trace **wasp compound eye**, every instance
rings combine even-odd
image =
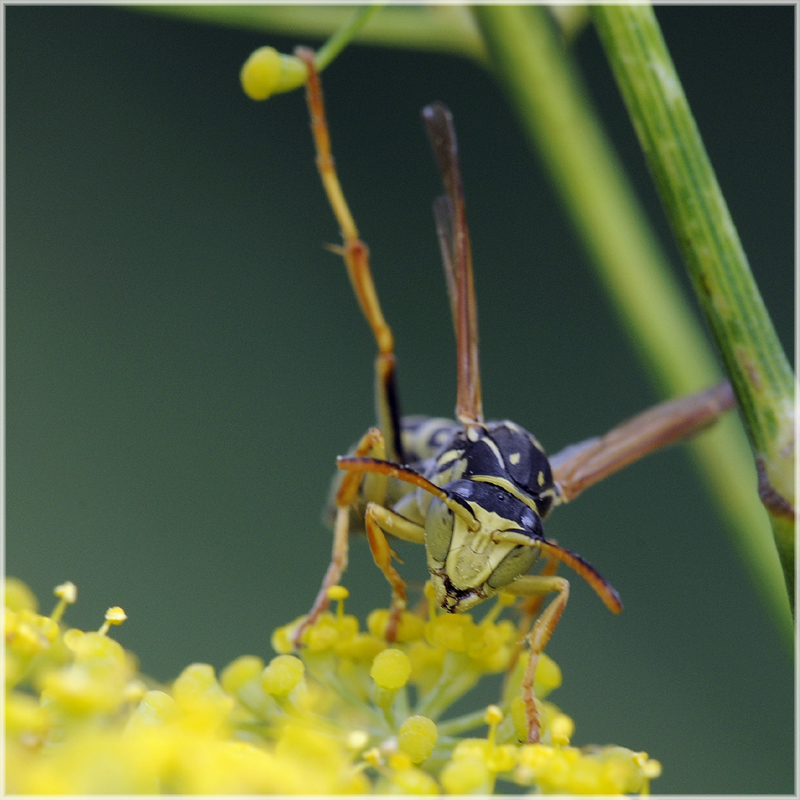
[[[454,513],[438,498],[432,498],[425,521],[425,543],[431,558],[440,563],[445,563],[453,535]]]
[[[494,589],[502,589],[521,576],[529,572],[538,558],[539,552],[536,548],[524,546],[518,546],[511,550],[495,569],[487,580],[487,584]]]

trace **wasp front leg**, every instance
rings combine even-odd
[[[528,633],[532,630],[534,622],[539,614],[545,599],[544,595],[534,594],[521,599],[519,606],[520,615],[517,626],[517,642],[509,663],[506,679],[507,680],[518,661],[527,639]],[[559,561],[553,557],[549,557],[538,574],[542,576],[553,577],[557,572]]]
[[[400,618],[407,605],[406,584],[391,562],[392,557],[398,558],[389,545],[385,533],[414,543],[425,544],[425,528],[388,509],[371,501],[367,507],[365,522],[370,548],[376,564],[381,570],[392,588],[391,612],[385,633],[387,641],[392,642],[396,640]]]
[[[552,593],[557,593],[540,615],[525,638],[529,644],[529,658],[523,678],[522,691],[527,727],[527,742],[536,743],[540,740],[541,722],[534,691],[534,681],[540,655],[544,650],[565,608],[569,595],[569,581],[563,577],[552,575],[528,575],[518,578],[503,590],[519,596],[536,597]]]
[[[309,614],[295,632],[293,638],[294,648],[300,648],[302,635],[312,625],[327,608],[329,604],[328,593],[331,587],[339,583],[348,563],[350,512],[352,506],[356,503],[361,482],[364,477],[363,472],[346,471],[336,493],[336,512],[331,561]],[[360,440],[354,451],[354,456],[384,459],[386,452],[385,440],[380,430],[372,427]],[[378,502],[382,502],[385,495],[387,478],[382,475],[372,476],[371,494]]]

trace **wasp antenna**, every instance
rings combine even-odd
[[[337,467],[343,470],[355,472],[370,472],[385,475],[411,484],[421,488],[442,501],[454,514],[462,519],[471,531],[480,525],[469,509],[442,489],[417,472],[407,467],[386,460],[369,457],[347,456],[337,457]]]
[[[579,555],[546,540],[541,540],[535,544],[546,554],[567,565],[583,578],[592,588],[611,612],[618,613],[622,611],[622,602],[617,592],[594,567]]]

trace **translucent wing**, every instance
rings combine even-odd
[[[453,207],[450,198],[445,195],[440,195],[434,202],[433,209],[437,232],[439,240],[448,294],[456,336],[458,335],[457,322],[457,296],[455,266],[454,238],[453,233]]]
[[[551,465],[560,502],[568,502],[590,486],[637,460],[662,447],[688,438],[715,421],[719,415],[735,406],[735,400],[729,383],[725,380],[709,390],[660,404],[622,423],[603,436],[569,446],[550,458]]]
[[[457,417],[466,427],[483,426],[483,413],[479,370],[477,312],[473,281],[471,251],[465,212],[461,179],[457,155],[457,143],[451,115],[448,109],[440,104],[433,104],[423,109],[423,117],[445,188],[445,196],[436,200],[434,210],[456,333],[458,376]]]

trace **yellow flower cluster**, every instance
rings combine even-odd
[[[573,721],[549,702],[541,702],[542,742],[536,745],[518,744],[525,729],[524,714],[517,699],[525,657],[515,649],[516,631],[510,621],[497,619],[506,599],[478,623],[470,615],[404,614],[397,642],[389,647],[382,636],[389,612],[373,611],[365,632],[343,606],[346,590],[337,586],[332,592],[339,605],[305,630],[300,658],[291,652],[291,637],[302,619],[276,631],[272,642],[279,655],[267,664],[257,656],[242,656],[217,675],[209,664],[190,664],[170,686],[159,687],[140,673],[135,659],[108,635],[110,626],[124,621],[122,609],[110,608],[99,632],[66,629],[60,621],[66,606],[77,598],[72,583],[57,587],[58,604],[50,616],[40,615],[32,592],[18,580],[6,580],[6,790],[21,794],[245,793],[314,794],[383,793],[492,793],[498,779],[543,793],[644,793],[661,768],[645,754],[613,746],[582,751],[569,745]],[[499,705],[443,721],[448,708],[487,674],[506,671],[514,658],[520,662],[511,671]],[[560,685],[560,670],[543,655],[536,676],[537,698]],[[485,738],[464,738],[464,732],[489,726]]]

